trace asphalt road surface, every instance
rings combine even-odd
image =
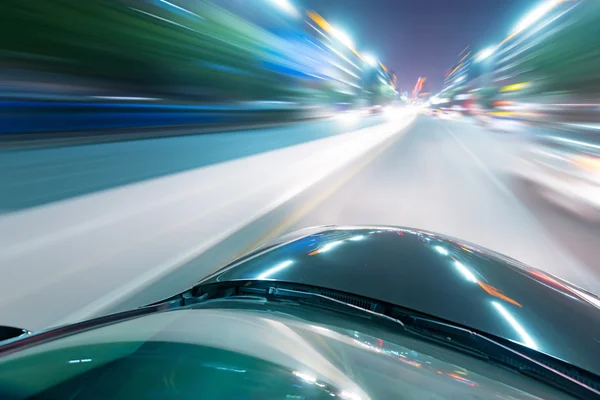
[[[415,123],[384,152],[326,199],[314,207],[294,228],[325,224],[380,224],[405,226],[429,230],[453,236],[493,249],[525,263],[555,274],[596,293],[600,293],[599,275],[600,271],[600,227],[580,219],[549,203],[531,187],[513,177],[512,172],[523,141],[523,133],[514,133],[491,131],[478,125],[471,119],[448,120],[421,115]]]
[[[328,191],[302,186],[301,211],[287,216],[288,209],[282,206],[275,219],[289,230],[323,224],[383,224],[419,228],[446,234],[487,247],[559,276],[596,293],[600,293],[597,256],[600,252],[600,227],[579,219],[548,203],[532,189],[512,176],[524,133],[493,132],[466,119],[449,120],[422,116],[378,125],[378,118],[370,118],[348,125],[338,120],[307,123],[271,129],[78,146],[9,151],[0,154],[0,245],[0,267],[4,297],[0,305],[0,322],[37,329],[53,325],[67,314],[85,318],[80,309],[113,298],[113,290],[121,293],[136,282],[152,281],[147,298],[153,298],[153,288],[186,287],[203,277],[192,261],[179,269],[179,264],[208,250],[222,239],[241,230],[257,244],[264,234],[246,223],[255,214],[287,197],[303,179],[313,178],[342,158],[350,150],[356,152],[377,135],[385,138],[385,149],[353,162],[316,185],[331,185]],[[164,265],[170,276],[161,276],[155,269]],[[226,250],[233,256],[245,249],[240,246]]]
[[[412,114],[397,123],[381,123],[382,117],[361,117],[353,114],[350,119],[340,118],[262,129],[187,136],[172,136],[156,139],[5,151],[0,154],[0,272],[0,321],[4,324],[39,329],[114,311],[114,307],[140,290],[149,296],[131,306],[140,306],[181,291],[257,242],[269,229],[250,224],[308,189],[335,169],[352,163],[372,147],[395,136],[396,131],[414,120]],[[223,249],[223,253],[208,263],[204,254],[245,227],[250,231],[247,243],[235,241]],[[181,266],[193,259],[201,264],[187,269]]]

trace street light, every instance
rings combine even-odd
[[[497,47],[489,47],[483,50],[478,53],[475,59],[476,62],[482,62],[493,54],[496,48]]]
[[[377,61],[372,55],[368,54],[363,54],[362,56],[364,61],[368,64],[373,67],[376,67],[378,63]]]
[[[354,48],[354,45],[349,35],[348,35],[343,31],[336,28],[332,28],[332,33],[334,37],[347,47],[350,48]]]
[[[532,25],[540,19],[547,14],[560,3],[564,0],[546,0],[533,10],[518,23],[512,33],[512,35],[516,35],[526,29]]]
[[[299,16],[299,14],[295,7],[291,4],[289,0],[271,0],[271,2],[290,15],[295,17]]]

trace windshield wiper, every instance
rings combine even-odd
[[[177,297],[183,305],[224,298],[237,299],[263,297],[271,301],[287,300],[302,304],[324,308],[362,318],[383,322],[402,332],[417,336],[422,339],[434,342],[485,360],[496,363],[515,371],[541,381],[577,397],[584,399],[597,399],[600,394],[600,378],[592,373],[537,351],[501,338],[475,331],[441,319],[391,304],[351,294],[323,288],[300,284],[263,281],[235,281],[197,286]]]
[[[267,294],[279,298],[284,298],[297,300],[299,302],[314,305],[331,309],[341,310],[341,311],[362,317],[375,318],[383,320],[397,324],[404,328],[404,324],[399,320],[383,314],[340,300],[322,294],[275,287],[270,287]]]
[[[510,341],[430,318],[408,316],[411,322],[404,320],[406,329],[416,334],[439,343],[451,345],[452,347],[482,354],[489,360],[507,367],[520,373],[541,381],[565,391],[574,396],[585,399],[597,399],[600,394],[600,379],[592,373],[562,361],[557,360],[552,357]]]

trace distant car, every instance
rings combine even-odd
[[[520,160],[513,172],[519,177],[533,184],[538,188],[538,192],[553,203],[590,221],[600,222],[600,138],[597,131],[590,129],[580,128],[568,130],[557,130],[557,124],[550,130],[538,130],[530,136],[525,148],[520,154]]]
[[[560,279],[483,248],[456,239],[420,230],[392,227],[325,227],[299,231],[274,241],[246,255],[200,281],[194,287],[165,300],[137,309],[30,334],[17,330],[0,347],[0,399],[332,399],[360,400],[375,399],[597,399],[600,394],[598,335],[600,328],[599,298]]]

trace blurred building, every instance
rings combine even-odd
[[[418,100],[419,96],[419,95],[423,89],[423,86],[427,79],[426,77],[419,77],[416,83],[412,93],[412,97],[414,101]]]
[[[597,38],[600,33],[597,22],[600,15],[599,1],[581,1],[563,2],[555,1],[541,4],[548,4],[546,9],[534,9],[519,22],[509,36],[500,43],[489,57],[481,61],[483,72],[474,90],[486,91],[488,103],[494,108],[498,106],[509,113],[515,103],[531,102],[540,105],[544,103],[578,103],[575,98],[597,93],[600,88],[598,76],[596,72],[600,60],[597,54],[597,47],[590,38]],[[532,15],[536,15],[537,19],[532,23]]]
[[[467,46],[457,55],[456,62],[445,74],[443,88],[440,94],[436,98],[436,104],[443,108],[452,108],[459,111],[464,111],[470,108],[470,104],[474,95],[469,93],[470,89],[470,84],[474,76],[473,59],[473,52],[470,46]]]
[[[600,57],[597,48],[597,39],[600,35],[598,20],[600,16],[600,1],[590,0],[563,1],[559,0],[548,0],[537,3],[532,9],[526,11],[499,43],[490,46],[487,40],[484,46],[467,47],[458,55],[456,63],[446,72],[443,91],[436,97],[446,107],[485,110],[499,117],[520,118],[543,120],[551,113],[559,120],[574,117],[573,109],[587,103],[600,92],[600,77],[597,73]],[[550,105],[574,104],[571,108]]]
[[[397,88],[397,76],[394,71],[389,71],[389,74],[390,80],[394,88]]]
[[[471,47],[467,46],[458,56],[458,61],[446,72],[444,80],[443,91],[447,91],[461,87],[468,82],[470,78],[471,65],[473,60]]]

